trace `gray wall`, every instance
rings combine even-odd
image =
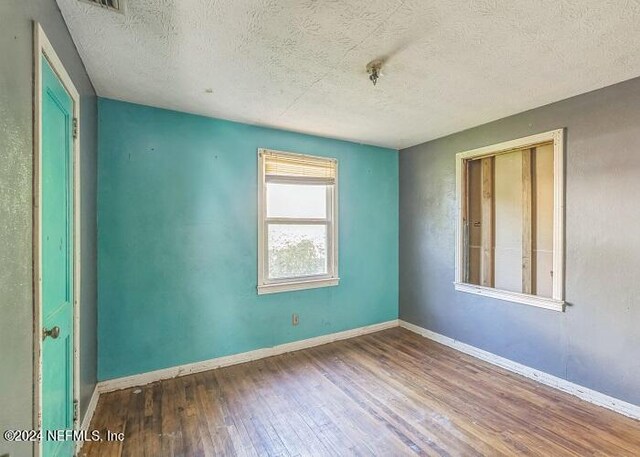
[[[0,121],[0,263],[0,429],[32,427],[32,367],[33,359],[32,336],[32,136],[32,19],[40,22],[74,82],[81,96],[82,211],[82,260],[81,393],[85,409],[96,382],[96,153],[97,144],[95,93],[54,0],[3,0],[0,4]],[[0,439],[0,455],[11,451],[11,456],[31,455],[31,446],[12,444]]]
[[[640,404],[640,206],[640,79],[635,79],[400,151],[400,318],[412,323],[581,385],[635,404]],[[481,297],[454,291],[455,153],[562,127],[566,127],[566,298],[570,305],[564,313]]]

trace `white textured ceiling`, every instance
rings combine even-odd
[[[110,12],[77,0],[57,0],[99,96],[245,122],[395,148],[402,148],[640,75],[640,2],[636,0],[199,0],[127,0],[126,15]],[[364,66],[378,56],[388,58],[376,88],[368,79]]]

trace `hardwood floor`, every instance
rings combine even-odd
[[[374,455],[485,456],[520,455],[543,456],[640,456],[640,422],[636,421],[511,373],[399,328],[389,330],[262,360],[168,380],[142,387],[140,394],[131,389],[101,395],[90,429],[125,433],[125,442],[87,442],[79,455],[95,457],[124,456],[207,456],[219,455],[276,456]]]

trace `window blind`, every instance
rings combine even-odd
[[[274,151],[264,151],[265,173],[267,180],[272,179],[285,180],[289,179],[303,178],[319,182],[330,184],[334,184],[336,177],[336,160],[334,159],[282,153]]]

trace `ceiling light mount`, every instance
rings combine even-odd
[[[367,73],[369,74],[369,78],[375,87],[378,80],[381,75],[381,69],[383,62],[381,59],[375,59],[367,64],[366,69]]]

